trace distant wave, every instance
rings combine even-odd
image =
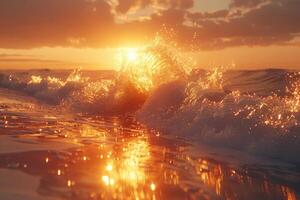
[[[42,100],[50,104],[59,104],[63,99],[67,97],[72,93],[82,88],[81,82],[75,81],[76,74],[72,73],[67,80],[63,82],[59,78],[48,76],[47,78],[43,78],[40,76],[31,74],[30,72],[17,72],[13,74],[8,74],[6,73],[0,74],[0,86],[4,88],[12,89],[18,91],[23,92],[38,99]]]

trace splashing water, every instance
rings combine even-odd
[[[40,84],[41,83],[43,79],[39,76],[35,76],[33,75],[32,74],[31,79],[28,83],[29,84]]]
[[[151,93],[156,88],[163,84],[179,79],[184,80],[188,78],[188,75],[193,66],[190,58],[184,59],[182,55],[173,47],[158,37],[153,43],[137,49],[128,49],[119,54],[120,68],[115,78],[108,81],[102,81],[94,82],[86,81],[84,88],[80,90],[77,94],[72,96],[71,102],[76,102],[76,105],[82,104],[80,109],[89,107],[88,112],[98,110],[102,113],[123,113],[129,111],[134,111],[141,107]]]
[[[293,78],[300,74],[298,73],[294,73],[288,76],[290,82],[291,82],[289,87],[286,87],[286,96],[282,97],[275,94],[267,97],[261,98],[261,103],[254,105],[246,105],[241,109],[235,112],[235,116],[244,115],[248,119],[255,118],[259,119],[259,123],[276,128],[280,128],[282,131],[287,132],[290,128],[298,125],[298,121],[297,116],[299,111],[300,105],[299,106],[300,95],[299,91],[300,87],[300,80]],[[241,94],[237,93],[235,96],[235,101],[239,101],[241,98]],[[247,97],[250,98],[260,98],[255,95]]]
[[[137,49],[131,50],[127,52],[127,56],[121,53],[119,60],[121,60],[120,65],[119,77],[124,76],[137,88],[141,91],[147,93],[156,87],[164,83],[165,83],[182,78],[186,78],[193,65],[190,59],[184,59],[182,55],[176,49],[161,38],[157,37],[154,42],[141,48]]]
[[[219,69],[215,69],[201,75],[196,79],[191,75],[193,78],[187,82],[173,82],[158,88],[146,102],[143,107],[139,112],[139,119],[150,126],[168,133],[175,133],[194,138],[199,141],[224,146],[228,146],[261,154],[275,155],[287,159],[288,155],[294,159],[299,148],[300,141],[299,138],[299,123],[300,117],[299,112],[300,84],[299,73],[284,73],[283,78],[287,83],[285,94],[281,95],[273,93],[262,96],[258,94],[237,90],[230,90],[230,86],[225,86],[229,82],[227,75],[235,72]],[[256,84],[263,84],[259,82]]]

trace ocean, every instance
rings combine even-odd
[[[0,199],[24,200],[49,199],[195,199],[295,200],[300,198],[300,73],[283,69],[249,70],[230,70],[219,68],[211,70],[190,70],[160,67],[159,70],[142,71],[138,68],[127,68],[119,71],[17,70],[1,70],[0,78]]]

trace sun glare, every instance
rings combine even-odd
[[[127,52],[127,57],[128,61],[129,61],[133,62],[137,60],[138,56],[137,55],[137,50],[135,49],[129,49]]]

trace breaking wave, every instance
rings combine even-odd
[[[148,98],[143,107],[138,113],[138,116],[141,121],[158,130],[188,138],[198,142],[202,142],[221,147],[228,147],[260,155],[265,155],[291,161],[299,162],[300,138],[299,139],[300,128],[299,124],[300,116],[300,90],[299,73],[289,72],[282,70],[263,70],[265,71],[247,72],[249,71],[224,73],[208,72],[206,76],[193,81],[176,81],[162,85]],[[235,79],[231,80],[234,74]]]
[[[66,107],[74,111],[92,114],[119,114],[130,113],[136,115],[138,120],[150,127],[168,134],[183,136],[192,140],[218,146],[234,148],[260,155],[266,155],[295,162],[300,162],[300,157],[297,155],[300,149],[300,73],[294,71],[278,70],[241,71],[218,68],[208,71],[195,68],[191,60],[181,55],[173,48],[160,41],[135,52],[134,59],[127,59],[122,55],[122,62],[119,72],[104,76],[102,71],[89,73],[76,70],[72,73],[44,70],[45,71],[3,72],[0,76],[0,87],[16,90],[22,92],[53,105]]]

